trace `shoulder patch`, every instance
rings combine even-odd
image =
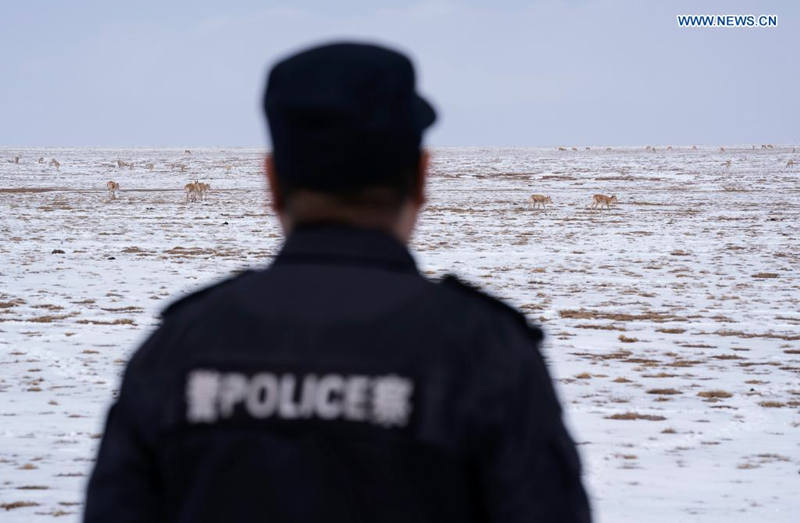
[[[539,327],[532,325],[528,322],[527,318],[522,312],[501,300],[487,293],[471,283],[466,282],[451,274],[446,274],[440,283],[445,286],[459,289],[479,298],[488,304],[499,310],[509,313],[526,328],[534,342],[540,342],[544,337],[543,331]]]
[[[219,288],[227,285],[247,275],[251,274],[256,271],[251,269],[247,269],[231,277],[227,278],[184,296],[173,301],[161,311],[161,318],[167,317],[187,304],[194,302],[207,295],[211,292]]]

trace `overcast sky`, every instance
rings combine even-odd
[[[432,145],[495,145],[800,143],[800,1],[653,1],[633,0],[425,1],[329,0],[307,1],[82,1],[4,0],[0,24],[0,145],[201,146],[263,145],[268,137],[259,106],[268,67],[278,58],[307,45],[333,39],[376,40],[409,53],[417,66],[420,89],[433,103],[441,117],[426,141]],[[778,28],[689,29],[677,27],[676,14],[777,14]]]

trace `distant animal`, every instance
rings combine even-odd
[[[192,201],[196,201],[199,193],[199,181],[189,183],[184,186],[184,190],[186,195],[186,202]]]
[[[117,159],[117,164],[118,168],[128,167],[128,168],[133,170],[134,166],[133,162],[127,162]]]
[[[565,147],[561,146],[557,148],[559,149],[557,150],[562,151],[567,151],[567,149]]]
[[[18,155],[13,157],[12,163],[17,164],[19,164],[20,156],[19,157]]]
[[[577,147],[572,147],[571,149],[572,151],[576,151],[578,150]]]
[[[646,145],[648,146],[645,146],[645,150],[648,151],[650,151],[652,147],[650,145]]]
[[[192,154],[190,150],[189,149],[185,149],[184,152],[186,154]]]
[[[230,173],[232,169],[232,166],[228,165],[224,167],[226,168],[225,169],[226,173]]]
[[[152,163],[148,163],[144,166],[150,171],[152,171],[154,168],[154,164]]]
[[[45,161],[43,157],[41,157],[36,161],[40,164],[44,163],[44,161]]]
[[[205,183],[201,182],[196,182],[198,194],[201,200],[205,201],[206,196],[207,192],[211,189],[210,184]]]
[[[186,165],[182,164],[175,164],[175,168],[176,166],[180,171],[181,172],[185,172],[187,168]]]
[[[542,208],[546,208],[546,203],[552,204],[552,200],[549,196],[538,194],[534,194],[530,196],[529,200],[533,205],[533,209],[537,208],[538,204],[542,206]]]
[[[697,150],[697,146],[695,145],[693,145],[692,148],[692,150]]]
[[[767,144],[766,146],[768,149],[772,149],[775,147],[771,144]]]
[[[612,151],[612,148],[610,147],[608,147],[607,146],[606,151]]]
[[[599,205],[604,205],[609,209],[611,204],[617,202],[617,198],[615,195],[609,196],[604,195],[600,194],[595,194],[593,197],[593,203],[591,208],[595,208]]]
[[[108,181],[106,185],[107,189],[110,199],[116,199],[117,195],[117,191],[118,192],[120,187],[118,182],[112,181]]]
[[[586,145],[585,150],[591,150],[591,149],[588,145],[587,147]]]
[[[673,149],[672,146],[668,146],[666,149],[669,151],[671,151]]]
[[[796,164],[795,163],[793,159],[791,159],[787,161],[786,166],[787,168],[792,167]]]
[[[732,163],[731,160],[727,160],[727,161],[722,163],[722,165],[726,168],[730,168]]]
[[[725,148],[724,147],[720,147],[719,149],[721,152],[725,152]]]
[[[54,158],[50,160],[49,165],[52,166],[56,167],[57,170],[60,170],[60,162],[59,162]]]

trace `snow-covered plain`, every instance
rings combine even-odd
[[[519,306],[549,334],[544,348],[583,459],[597,522],[756,521],[797,521],[800,507],[800,166],[786,166],[789,158],[800,164],[800,148],[715,147],[648,150],[638,147],[587,150],[452,148],[434,150],[429,200],[413,244],[421,269],[433,278],[452,271]],[[158,312],[172,299],[246,266],[267,264],[282,243],[279,228],[266,203],[260,149],[39,149],[1,148],[0,157],[0,520],[6,521],[46,521],[56,516],[79,519],[84,489],[107,409],[129,354],[158,321]],[[182,187],[194,178],[212,184],[207,201],[186,204]],[[593,193],[616,194],[620,201],[610,210],[589,209]],[[531,209],[526,199],[532,193],[550,194],[554,204],[545,211]],[[110,200],[104,188],[109,179],[121,184],[119,199]],[[116,160],[134,162],[134,169],[117,167]],[[61,162],[60,170],[46,164],[52,157]]]

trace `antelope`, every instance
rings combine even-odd
[[[591,208],[595,208],[599,205],[605,204],[606,208],[610,208],[610,204],[617,202],[617,198],[615,195],[609,196],[604,195],[600,194],[595,194],[593,197],[593,203]]]
[[[16,155],[18,156],[14,156],[12,160],[10,162],[15,164],[19,164],[20,156]]]
[[[49,165],[52,166],[56,167],[57,170],[60,170],[60,162],[59,162],[54,158],[50,160]]]
[[[572,152],[573,151],[577,151],[578,150],[577,147],[571,147]]]
[[[36,161],[40,164],[44,163],[44,161],[45,161],[43,157],[41,157]]]
[[[725,152],[725,148],[721,146],[720,149],[719,147],[720,152]]]
[[[608,151],[612,151],[612,148],[610,147],[606,147],[606,149],[604,150]]]
[[[201,200],[205,202],[206,194],[210,189],[210,184],[205,183],[201,182],[196,182],[198,194],[199,194]]]
[[[697,150],[697,146],[695,145],[693,145],[692,148],[692,150]]]
[[[109,195],[110,199],[116,199],[117,195],[117,190],[118,192],[120,187],[118,182],[112,181],[108,181],[106,185]]]
[[[225,169],[226,173],[230,173],[232,169],[232,167],[231,165],[227,165],[226,167],[225,165]]]
[[[787,168],[792,167],[796,164],[795,163],[793,159],[791,159],[787,161],[786,166]]]
[[[557,148],[559,149],[557,150],[562,151],[567,151],[567,149],[565,147],[561,146]]]
[[[546,208],[545,204],[549,203],[552,204],[552,200],[549,196],[538,194],[534,194],[530,196],[529,200],[533,205],[533,207],[535,210],[540,203],[542,207],[545,210]]]
[[[189,149],[185,149],[184,152],[186,154],[192,155],[190,154],[192,154],[190,150]]]
[[[152,163],[148,163],[144,166],[150,171],[152,171],[154,168],[154,164]]]
[[[672,146],[668,146],[666,149],[666,150],[671,151],[673,149]]]
[[[721,165],[729,169],[731,166],[731,160],[727,160],[727,161],[722,163]]]
[[[186,194],[186,202],[192,201],[196,201],[198,193],[199,188],[198,187],[198,181],[188,183],[184,186],[184,190]]]

